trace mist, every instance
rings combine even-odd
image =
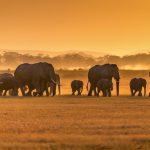
[[[83,53],[78,52],[74,53],[59,54],[55,56],[51,56],[47,54],[45,55],[43,54],[33,55],[29,53],[9,52],[5,51],[7,52],[3,52],[3,54],[0,54],[0,61],[1,65],[0,66],[0,70],[9,69],[13,70],[14,69],[20,64],[24,63],[28,63],[45,62],[52,63],[56,69],[66,69],[70,70],[77,69],[84,69],[86,70],[92,66],[96,64],[112,63],[117,64],[120,69],[127,70],[149,70],[150,68],[149,59],[150,61],[150,53],[142,53],[131,55],[126,55],[122,57],[121,56],[111,55],[97,55],[97,57],[95,57],[89,54]]]

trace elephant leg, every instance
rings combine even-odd
[[[46,81],[44,83],[44,87],[43,91],[44,89],[43,93],[45,91],[46,92],[46,96],[49,96],[48,85]]]
[[[103,97],[106,97],[107,95],[106,89],[103,89]]]
[[[53,84],[52,83],[48,83],[47,86],[48,86],[49,94],[50,95],[52,95],[53,91]]]
[[[104,96],[105,97],[107,97],[107,91],[103,92],[105,93]]]
[[[83,86],[80,90],[80,96],[82,94],[83,88]]]
[[[48,90],[49,86],[48,88],[47,82],[45,85],[46,87],[45,92],[46,90],[46,96],[49,96],[50,94]]]
[[[94,96],[97,96],[96,86],[94,86]]]
[[[133,89],[130,87],[131,96],[133,96]]]
[[[108,89],[108,96],[111,97],[111,89]]]
[[[5,90],[3,96],[6,96],[6,94],[8,90]]]
[[[43,96],[44,91],[40,91],[39,94],[40,97]]]
[[[50,94],[48,90],[48,87],[46,87],[44,91],[41,93],[44,93],[45,90],[46,94],[47,98]],[[42,94],[42,95],[43,95],[44,94]]]
[[[133,88],[130,86],[131,97],[132,96],[134,96]]]
[[[94,96],[97,96],[96,88],[94,88]]]
[[[51,84],[50,89],[50,95],[52,95],[53,91],[53,86]]]
[[[49,96],[50,95],[48,90],[48,86],[46,89],[46,96]]]
[[[15,86],[13,89],[13,91],[12,95],[14,96],[18,96],[18,88]]]
[[[97,95],[99,98],[100,90],[101,89],[98,89],[97,91]]]
[[[38,93],[37,92],[33,92],[33,95],[34,97],[38,95]]]
[[[88,93],[88,96],[92,96],[93,86],[91,84],[90,89]]]
[[[81,95],[81,91],[82,90],[78,89],[78,96]]]
[[[106,90],[106,98],[108,95],[108,90]]]
[[[24,86],[22,85],[21,84],[20,88],[22,95],[22,96],[26,96],[24,89]]]
[[[0,90],[0,96],[4,95],[3,94],[3,90]]]
[[[53,87],[53,92],[52,96],[55,96],[56,94],[56,84],[54,84]]]
[[[105,94],[104,91],[105,90],[102,90],[103,98]]]
[[[13,89],[9,89],[9,96],[12,96],[13,94]]]
[[[133,93],[133,95],[134,97],[137,91],[136,89]]]
[[[140,90],[138,94],[138,96],[142,96],[142,91]]]
[[[34,90],[34,86],[31,84],[29,85],[28,86],[29,90],[26,95],[31,96],[32,96],[32,91]]]
[[[76,90],[72,89],[72,95],[75,95]]]
[[[28,96],[32,96],[31,92],[29,91],[25,94]]]
[[[78,97],[80,94],[80,90],[78,88],[77,92],[78,90]]]
[[[41,91],[40,96],[43,96],[44,90],[46,92],[46,96],[49,96],[48,87],[47,82],[46,81],[42,81],[41,84]]]
[[[33,82],[33,86],[35,87],[36,91],[36,92],[40,97],[41,91],[40,84],[38,80],[38,79],[34,81]]]

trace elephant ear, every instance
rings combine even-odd
[[[112,64],[110,65],[112,70],[114,71],[119,70],[118,66],[116,64]]]
[[[112,64],[110,65],[113,70],[116,69],[118,70],[118,66],[116,64]]]
[[[110,74],[113,76],[116,69],[117,68],[118,68],[116,64],[110,64]]]
[[[114,75],[114,71],[112,67],[110,67],[109,69],[109,73],[111,74],[112,77]]]
[[[142,85],[142,78],[139,78],[139,84]]]

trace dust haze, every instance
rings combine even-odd
[[[2,51],[0,55],[0,62],[1,60],[0,70],[9,69],[7,68],[14,70],[19,64],[26,63],[44,62],[48,62],[53,64],[56,69],[65,69],[69,70],[78,69],[82,69],[86,70],[90,68],[92,66],[96,64],[113,63],[117,64],[120,69],[125,70],[149,70],[150,68],[149,59],[150,61],[150,53],[141,53],[130,55],[121,56],[113,55],[99,54],[98,52],[97,54],[90,52],[68,52],[60,53],[62,54],[56,53],[54,56],[54,52],[43,53],[37,52],[39,53],[32,52],[34,53],[28,53],[28,51],[21,52],[11,51]]]

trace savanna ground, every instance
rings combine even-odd
[[[107,98],[88,97],[84,96],[78,98],[69,96],[60,96],[53,98],[42,97],[44,98],[13,98],[11,97],[1,98],[0,103],[0,149],[40,149],[63,150],[112,150],[110,149],[119,150],[131,150],[140,149],[149,150],[150,144],[150,98],[117,97]]]
[[[50,97],[0,97],[0,149],[31,149],[70,150],[136,150],[150,150],[150,97],[129,97],[129,80],[133,77],[139,76],[147,79],[148,83],[147,91],[149,92],[149,82],[148,71],[141,71],[121,72],[120,97],[115,97],[115,89],[114,87],[113,97],[109,98],[97,97],[87,97],[86,95],[80,96],[70,96],[70,83],[72,79],[82,79],[86,86],[87,78],[87,72],[83,71],[74,71],[72,74],[70,70],[65,72],[60,71],[59,73],[62,79],[62,96]],[[83,93],[87,94],[85,87]]]

